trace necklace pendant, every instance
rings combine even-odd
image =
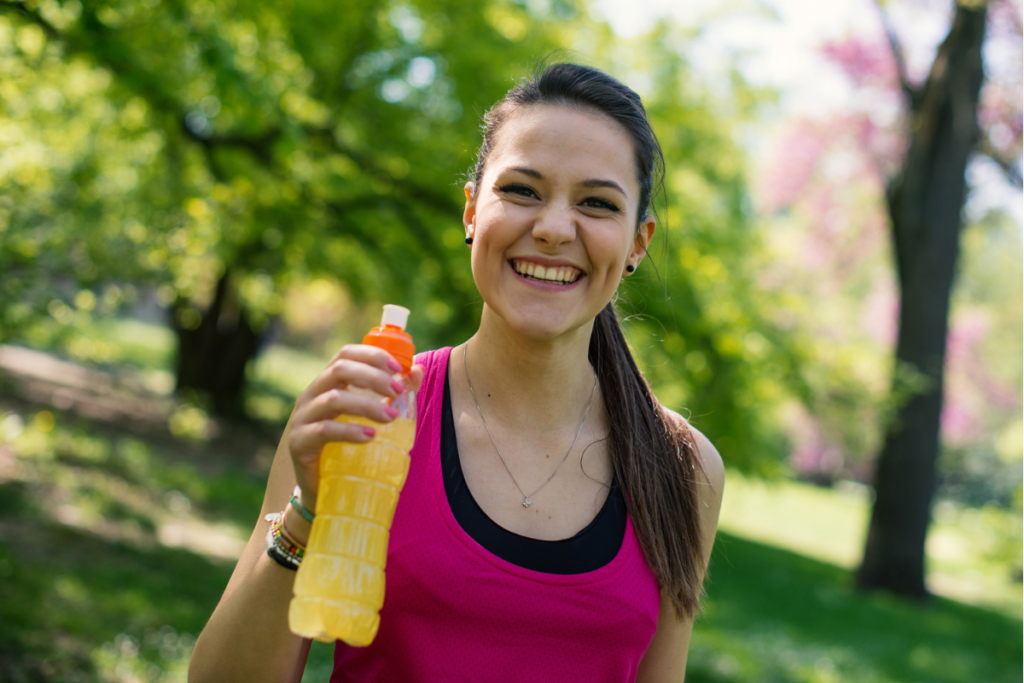
[[[527,497],[522,503],[524,507],[528,508],[532,503],[532,501],[530,501],[528,497]]]

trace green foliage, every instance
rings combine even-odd
[[[0,92],[0,133],[12,142],[0,171],[0,268],[15,275],[0,283],[0,338],[68,348],[94,316],[104,317],[148,286],[186,329],[197,327],[219,277],[228,272],[255,327],[287,312],[289,290],[322,277],[339,281],[356,308],[373,309],[380,301],[399,301],[416,311],[410,329],[422,349],[459,342],[475,329],[479,304],[462,241],[462,176],[475,160],[480,115],[542,56],[569,44],[578,52],[557,55],[605,67],[641,91],[666,152],[666,192],[660,200],[661,236],[650,260],[623,290],[620,309],[630,319],[629,336],[662,401],[690,415],[735,466],[774,472],[786,453],[776,417],[783,396],[807,399],[801,350],[771,322],[779,304],[751,280],[761,248],[750,219],[742,155],[730,130],[758,96],[737,79],[716,98],[693,77],[678,48],[690,37],[663,25],[637,43],[621,42],[575,3],[448,0],[347,4],[343,13],[327,1],[263,4],[177,0],[154,3],[47,2],[0,3],[0,59],[7,74]],[[251,413],[278,420],[283,403],[265,395],[245,401]]]
[[[242,300],[258,318],[279,312],[281,286],[310,273],[331,275],[345,283],[358,298],[401,299],[426,310],[428,303],[469,300],[473,282],[456,263],[461,194],[455,180],[471,160],[479,111],[498,98],[534,57],[559,41],[551,36],[551,21],[533,17],[519,6],[468,2],[349,3],[342,12],[331,2],[280,3],[274,6],[210,2],[104,3],[4,3],[0,31],[0,56],[4,61],[4,133],[10,143],[2,203],[5,218],[0,266],[19,277],[6,279],[4,315],[7,338],[38,316],[49,316],[79,288],[116,280],[166,284],[165,304],[179,298],[202,308],[218,275],[226,269],[242,273]],[[433,328],[468,330],[471,309],[434,306]],[[576,9],[555,3],[550,20]]]

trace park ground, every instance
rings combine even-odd
[[[258,513],[266,474],[277,440],[272,424],[286,413],[290,399],[318,369],[321,361],[273,346],[256,366],[249,412],[267,418],[242,427],[210,420],[202,410],[172,401],[166,365],[169,343],[161,329],[124,320],[92,337],[118,347],[117,362],[92,367],[19,347],[0,347],[0,681],[184,681],[192,645],[216,603]],[[923,605],[883,595],[861,595],[852,590],[851,569],[856,565],[869,505],[869,491],[855,484],[828,490],[794,482],[750,480],[730,470],[705,606],[694,631],[687,681],[814,682],[1019,682],[1022,678],[1021,588],[1018,556],[1007,557],[1000,529],[1018,522],[1002,511],[939,503],[929,543],[929,584],[937,597]],[[304,681],[327,681],[330,668],[330,648],[315,643]]]

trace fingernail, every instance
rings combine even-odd
[[[402,393],[405,389],[405,384],[397,380],[391,380],[391,388],[397,393]]]
[[[368,437],[373,437],[376,435],[376,431],[374,428],[370,427],[364,427],[363,429],[363,433]]]
[[[403,369],[400,363],[393,359],[388,359],[387,365],[389,369],[393,372],[399,372]]]
[[[389,406],[385,406],[384,409],[385,413],[392,418],[396,418],[400,415],[400,411],[394,408]]]

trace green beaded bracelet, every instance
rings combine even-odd
[[[301,492],[299,487],[297,485],[290,500],[290,503],[294,509],[300,513],[307,521],[312,522],[315,516],[315,514],[311,512],[304,506],[299,497]]]

